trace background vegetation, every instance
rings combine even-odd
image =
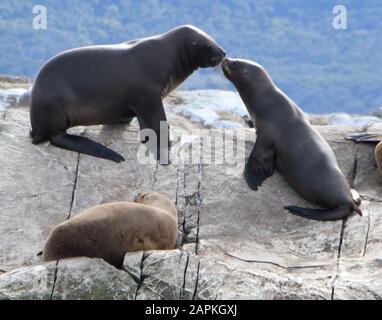
[[[382,32],[382,2],[378,0],[340,0],[348,8],[348,30],[340,31],[332,29],[332,9],[339,1],[325,0],[258,0],[254,1],[236,0],[163,1],[159,0],[85,0],[81,1],[67,0],[60,1],[48,0],[31,1],[25,0],[0,0],[0,73],[34,77],[45,60],[65,49],[94,44],[115,43],[162,32],[181,24],[194,24],[212,35],[227,51],[230,56],[243,57],[256,60],[267,68],[278,85],[284,90],[306,111],[326,113],[336,111],[344,111],[350,113],[367,113],[382,105]],[[217,69],[198,72],[182,86],[187,89],[214,88],[232,88]],[[32,26],[32,7],[37,4],[45,5],[48,10],[48,30],[34,30]]]

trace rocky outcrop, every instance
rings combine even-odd
[[[32,85],[32,80],[24,76],[18,76],[6,75],[0,74],[0,88],[6,89],[11,88],[16,88],[14,87],[21,88],[28,88]]]
[[[371,115],[379,118],[382,118],[382,106],[378,108],[371,113]]]
[[[364,217],[355,216],[344,222],[314,222],[294,216],[283,210],[284,205],[312,206],[297,195],[278,174],[267,180],[258,192],[251,191],[246,185],[241,175],[243,163],[255,143],[254,129],[244,129],[245,135],[239,135],[234,144],[239,149],[237,163],[219,162],[224,153],[217,147],[222,140],[221,131],[208,130],[200,137],[187,136],[175,146],[173,163],[169,166],[137,163],[137,152],[145,149],[138,141],[137,125],[135,121],[128,127],[97,127],[79,128],[74,130],[109,146],[126,157],[127,162],[119,164],[70,152],[45,144],[35,146],[30,143],[28,110],[21,109],[0,110],[0,209],[0,299],[296,299],[382,299],[382,216],[382,182],[375,167],[373,146],[357,144],[342,138],[354,128],[325,126],[317,128],[329,142],[337,156],[341,168],[350,182],[362,195]],[[179,213],[179,236],[177,248],[173,250],[127,253],[122,270],[118,270],[101,260],[84,258],[69,259],[43,264],[38,255],[51,229],[60,222],[91,206],[117,200],[131,200],[138,193],[146,190],[154,190],[164,193],[176,203]],[[193,150],[199,155],[193,163],[185,163],[178,160],[186,158],[190,141],[198,141],[199,149]],[[213,143],[212,163],[208,163],[208,154],[200,151],[209,146],[211,138]],[[368,130],[378,130],[375,126]]]
[[[227,128],[235,129],[240,128],[254,128],[253,122],[249,117],[245,106],[238,93],[234,91],[214,90],[195,90],[193,91],[179,91],[168,96],[164,101],[164,105],[167,116],[179,128],[190,130],[193,128],[205,128],[209,129],[216,128],[222,129]],[[5,76],[0,76],[0,109],[19,107],[29,107],[31,102],[31,80],[25,77]],[[380,110],[378,108],[374,114],[369,116],[361,115],[351,115],[344,113],[320,114],[307,114],[309,120],[312,125],[319,126],[331,125],[338,126],[351,126],[361,128],[374,124],[381,124]]]

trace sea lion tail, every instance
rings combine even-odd
[[[85,137],[83,137],[64,133],[62,134],[56,135],[49,138],[51,144],[64,149],[86,154],[89,155],[100,158],[113,161],[119,163],[126,160],[122,156],[112,150]]]
[[[345,137],[345,139],[350,140],[357,142],[370,143],[377,143],[381,141],[382,139],[382,134],[380,133],[353,133],[355,134],[350,134]]]
[[[298,216],[313,220],[320,221],[333,221],[345,219],[347,217],[351,214],[354,209],[358,214],[362,215],[362,213],[358,207],[353,203],[351,207],[347,206],[340,206],[334,209],[310,209],[293,206],[283,207],[291,213]]]

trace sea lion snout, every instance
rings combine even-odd
[[[140,202],[141,201],[142,193],[137,194],[134,198],[134,202]]]
[[[214,67],[220,64],[226,56],[226,52],[222,49],[219,46],[219,52],[214,55],[211,60],[211,63]]]
[[[226,52],[219,46],[214,42],[210,41],[209,40],[208,44],[203,47],[202,48],[202,54],[204,62],[205,63],[201,62],[200,66],[203,68],[210,67],[215,67],[219,65],[222,62],[226,55]]]
[[[154,202],[163,201],[169,201],[169,199],[163,195],[159,193],[155,192],[141,192],[135,197],[134,201],[137,203],[146,204],[150,204]]]
[[[149,192],[141,192],[135,196],[134,201],[135,202],[139,203],[143,203],[147,198],[149,196]]]
[[[224,73],[227,78],[231,77],[233,75],[233,71],[234,71],[237,65],[236,61],[230,58],[227,57],[223,59],[221,64],[222,68],[222,69]]]
[[[190,50],[194,53],[193,62],[196,68],[204,68],[215,67],[220,64],[226,55],[225,50],[217,44],[213,38],[203,31],[193,26],[188,25],[179,28],[178,30],[182,31],[182,36],[186,37],[188,43],[192,44]]]
[[[231,72],[237,68],[239,64],[238,61],[238,60],[231,58],[227,57],[223,59],[222,63],[222,67],[227,69],[227,70],[231,71]]]

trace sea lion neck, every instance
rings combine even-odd
[[[273,81],[269,74],[265,71],[259,74],[251,81],[244,81],[240,83],[236,86],[243,101],[252,117],[257,116],[265,116],[269,114],[269,110],[278,111],[281,115],[285,109],[285,111],[291,109],[290,106],[282,103],[278,104],[273,103],[276,100],[282,100],[285,98],[285,94],[276,85]]]
[[[300,113],[300,109],[289,99],[283,91],[276,86],[272,85],[273,86],[265,87],[261,90],[256,91],[254,90],[249,93],[240,95],[253,121],[257,124],[257,120],[261,118],[261,119],[265,120],[269,118],[272,119],[272,122],[284,121],[286,117],[290,117],[291,114],[295,114]],[[281,103],[285,100],[289,100],[291,103]]]
[[[159,209],[167,213],[177,219],[178,215],[178,213],[176,208],[173,203],[172,204],[169,200],[167,201],[158,201],[151,203],[146,203],[144,204],[152,207],[156,209]]]
[[[252,85],[249,85],[245,88],[241,88],[239,91],[240,96],[252,118],[254,118],[258,113],[262,114],[263,109],[266,108],[266,104],[264,100],[264,97],[270,92],[272,87],[267,88],[265,87],[259,88]]]
[[[171,57],[171,62],[168,66],[168,70],[166,72],[166,77],[165,84],[163,88],[162,99],[166,96],[184,81],[197,69],[196,62],[194,56],[187,46],[186,40],[179,37],[174,37],[176,34],[171,33],[163,35],[165,36],[162,38],[172,44],[167,47],[171,50],[168,51],[168,56]],[[176,41],[173,40],[176,38]]]

